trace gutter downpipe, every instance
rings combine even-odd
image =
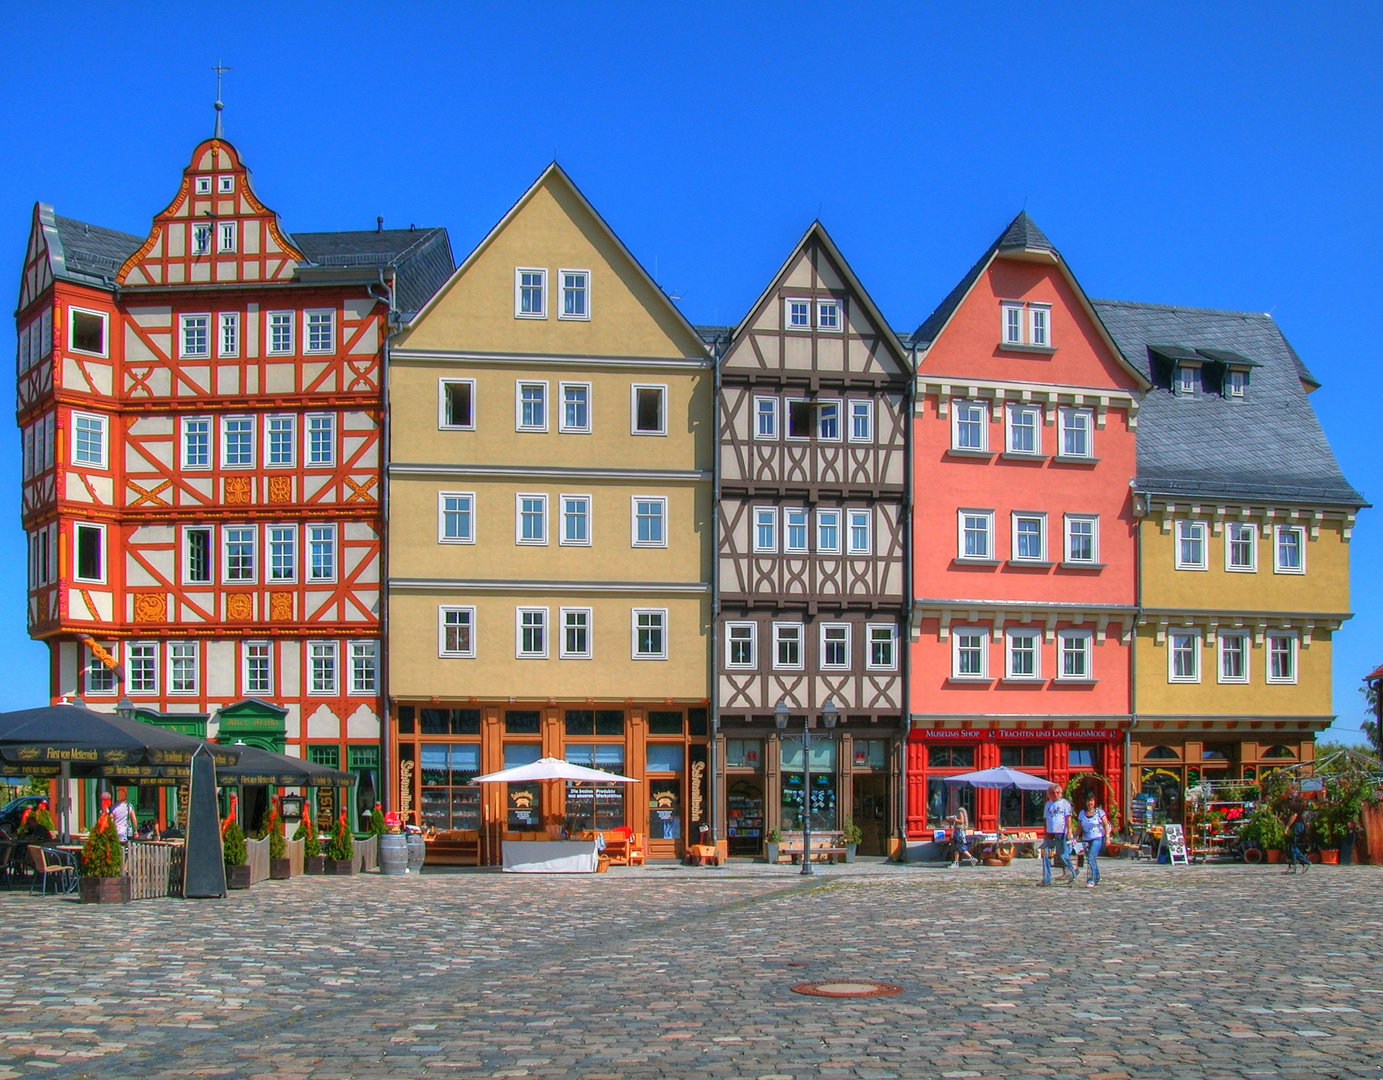
[[[719,850],[720,820],[717,747],[719,739],[719,711],[718,688],[720,592],[719,553],[720,538],[719,515],[720,506],[721,452],[719,433],[721,410],[721,340],[718,334],[711,350],[713,365],[713,394],[711,539],[712,545],[711,560],[712,616],[710,631],[709,699],[711,720],[708,750],[708,782],[709,820],[712,844]]]
[[[905,426],[904,431],[904,461],[905,487],[903,507],[904,519],[904,606],[899,647],[902,678],[903,718],[898,775],[898,794],[895,809],[899,842],[898,862],[906,864],[908,856],[906,825],[907,790],[907,759],[912,720],[910,689],[911,683],[911,629],[914,616],[913,577],[914,552],[913,547],[914,470],[913,453],[917,372],[917,348],[915,342],[911,349],[912,364],[904,399]]]
[[[1130,675],[1130,723],[1125,732],[1124,743],[1124,778],[1123,805],[1125,809],[1125,830],[1128,826],[1128,816],[1131,811],[1131,801],[1134,788],[1131,755],[1131,732],[1138,725],[1137,702],[1137,629],[1142,612],[1143,558],[1142,545],[1142,523],[1146,513],[1138,514],[1139,496],[1135,488],[1133,492],[1133,501],[1135,525],[1135,591],[1134,620],[1130,643],[1129,671]]]
[[[389,465],[391,459],[390,356],[393,339],[402,329],[394,301],[394,276],[386,279],[382,270],[378,281],[388,289],[387,296],[380,296],[374,290],[374,282],[366,287],[367,295],[386,304],[386,332],[381,353],[381,500],[380,625],[379,688],[382,705],[381,724],[381,800],[385,813],[393,810],[392,735],[392,721],[389,692],[389,614],[388,561],[389,557],[388,526],[390,491]]]

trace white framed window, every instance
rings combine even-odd
[[[100,469],[106,468],[107,456],[107,435],[106,418],[97,414],[72,412],[73,428],[73,464]]]
[[[1267,682],[1271,684],[1288,684],[1297,682],[1297,649],[1298,639],[1294,633],[1270,632],[1267,636]]]
[[[74,579],[80,582],[105,583],[106,550],[106,528],[104,524],[78,522],[73,525],[75,554],[74,565]]]
[[[1047,522],[1045,513],[1027,512],[1015,512],[1012,516],[1012,557],[1013,561],[1041,562],[1046,560],[1046,544]]]
[[[442,606],[438,608],[439,657],[472,658],[476,657],[475,636],[476,608],[469,606]]]
[[[103,312],[69,306],[69,335],[68,340],[69,350],[82,353],[104,357],[108,355],[108,315]]]
[[[592,623],[593,611],[589,608],[560,608],[561,634],[559,654],[562,659],[591,659],[593,655],[592,648]]]
[[[375,639],[352,641],[348,643],[350,660],[350,685],[349,694],[354,695],[372,695],[378,692],[378,661],[379,643]]]
[[[1301,574],[1305,572],[1305,530],[1299,526],[1275,526],[1275,555],[1274,573],[1287,574]]]
[[[1227,522],[1224,529],[1225,541],[1226,570],[1232,572],[1255,572],[1257,568],[1257,528],[1253,523]]]
[[[547,495],[540,493],[517,493],[516,498],[516,544],[541,546],[547,544]]]
[[[821,623],[820,628],[820,664],[822,669],[835,670],[849,669],[850,665],[850,623]]]
[[[842,403],[837,400],[822,400],[817,402],[816,411],[816,435],[819,441],[840,441],[841,435],[841,411]]]
[[[791,330],[811,330],[811,311],[812,303],[809,298],[786,298],[785,303],[785,328]]]
[[[1041,630],[1008,630],[1006,634],[1006,678],[1013,680],[1037,680],[1041,678]]]
[[[194,223],[192,228],[193,256],[201,256],[210,254],[212,239],[212,227],[210,223]],[[210,178],[199,178],[198,183],[199,187],[205,182],[208,193],[210,190]]]
[[[1244,633],[1230,633],[1222,632],[1218,634],[1219,670],[1218,682],[1223,683],[1245,683],[1249,681],[1251,649],[1248,635]]]
[[[591,433],[591,383],[559,383],[559,390],[561,397],[561,412],[559,420],[559,431],[566,433]]]
[[[666,408],[667,386],[639,385],[631,386],[631,433],[645,435],[666,435]]]
[[[994,510],[962,509],[958,511],[958,559],[983,560],[992,560],[994,556],[993,532],[994,528]]]
[[[475,528],[474,513],[475,495],[471,492],[443,492],[438,493],[438,542],[446,544],[471,544],[475,542]]]
[[[564,320],[589,320],[591,316],[590,301],[590,272],[586,270],[575,270],[559,269],[562,297],[558,318]]]
[[[848,524],[848,546],[850,555],[869,555],[873,548],[872,536],[873,530],[872,511],[868,509],[852,509],[847,512]]]
[[[841,301],[832,297],[831,299],[818,299],[816,303],[817,321],[817,328],[822,331],[837,332],[842,329]]]
[[[667,498],[662,496],[645,496],[637,495],[632,497],[631,547],[667,547],[666,517],[667,513]]]
[[[592,496],[588,494],[563,494],[559,496],[561,511],[561,530],[559,536],[559,544],[565,546],[590,546],[592,542],[592,529],[591,518]]]
[[[223,581],[227,583],[240,583],[253,582],[255,578],[256,548],[255,539],[256,527],[247,525],[227,525],[222,527],[223,551]]]
[[[814,429],[813,404],[809,399],[786,398],[784,402],[785,427],[784,438],[791,440],[810,440]]]
[[[1201,370],[1199,365],[1190,365],[1183,363],[1176,368],[1176,388],[1179,395],[1194,395],[1201,380]]]
[[[217,178],[218,182],[218,193],[223,194],[230,194],[234,192],[235,186],[235,179],[233,175],[222,175]]]
[[[323,525],[311,524],[307,526],[308,540],[308,581],[313,582],[334,581],[336,576],[336,529],[334,525]]]
[[[778,548],[777,541],[778,511],[776,507],[756,507],[753,512],[754,516],[754,532],[753,551],[760,553],[776,553]]]
[[[213,544],[214,534],[212,526],[197,526],[183,528],[184,580],[185,584],[209,584],[213,582],[215,558]]]
[[[307,449],[305,465],[310,468],[332,467],[335,463],[336,435],[336,415],[332,413],[317,413],[306,416],[307,428]]]
[[[664,660],[668,658],[667,635],[667,620],[668,614],[666,609],[636,609],[632,611],[633,659],[640,660]]]
[[[1088,564],[1099,564],[1099,519],[1097,515],[1066,514],[1064,518],[1064,539],[1065,561],[1069,563]]]
[[[294,313],[290,311],[274,311],[267,313],[267,351],[269,355],[289,355],[294,351]]]
[[[296,431],[296,417],[292,415],[273,415],[266,417],[265,428],[266,441],[265,454],[265,467],[292,467],[295,463]]]
[[[335,351],[335,311],[331,309],[309,310],[304,313],[304,351],[308,353],[329,353]]]
[[[953,678],[960,680],[984,680],[988,678],[988,631],[981,627],[952,628],[953,654]]]
[[[1070,630],[1058,632],[1059,665],[1057,677],[1058,681],[1092,681],[1092,636],[1089,631],[1079,630]]]
[[[444,378],[439,380],[439,428],[455,430],[475,430],[475,380]]]
[[[753,400],[754,404],[754,438],[761,440],[776,440],[778,436],[778,398],[769,396],[755,396]]]
[[[1249,379],[1249,371],[1241,369],[1231,369],[1226,372],[1224,384],[1226,396],[1233,398],[1245,398]]]
[[[521,381],[516,384],[516,431],[545,432],[549,429],[546,408],[547,382],[529,382]]]
[[[232,253],[236,251],[236,245],[237,223],[233,221],[219,222],[218,233],[218,253]]]
[[[211,354],[211,343],[210,332],[211,316],[207,314],[185,314],[180,316],[180,357],[185,358],[209,358]]]
[[[796,623],[782,623],[774,622],[773,627],[774,653],[772,667],[776,670],[801,670],[804,666],[802,649],[803,625]]]
[[[221,426],[222,468],[248,468],[254,466],[254,417],[223,417]]]
[[[874,437],[874,402],[866,398],[848,401],[849,423],[849,441],[853,443],[871,443]]]
[[[871,670],[897,670],[897,626],[892,624],[867,624],[868,642],[868,650],[866,656],[866,669]]]
[[[732,669],[754,669],[757,665],[757,624],[753,622],[726,622],[726,667]]]
[[[516,655],[520,658],[544,658],[548,657],[547,626],[549,610],[545,607],[521,607],[516,609]]]
[[[1009,405],[1006,412],[1007,430],[1007,453],[1041,456],[1041,429],[1042,423],[1040,409],[1034,405]]]
[[[168,693],[173,694],[194,694],[198,692],[199,644],[195,641],[169,641],[166,646],[168,669]]]
[[[841,511],[836,509],[821,509],[816,512],[817,528],[817,553],[833,555],[841,553]]]
[[[84,647],[85,664],[83,674],[84,691],[89,694],[98,695],[114,695],[117,689],[117,681],[114,671],[103,662],[90,647]],[[106,642],[103,646],[112,658],[118,661],[119,655],[119,644],[115,642]]]
[[[1175,683],[1197,683],[1201,682],[1200,671],[1201,634],[1198,630],[1172,629],[1167,634],[1169,657],[1169,681]]]
[[[1050,349],[1052,340],[1051,305],[1045,303],[1005,300],[1000,302],[1001,322],[1001,343],[1007,345],[1029,346],[1040,349]]]
[[[1184,521],[1176,521],[1176,545],[1175,564],[1176,569],[1207,570],[1206,549],[1206,526],[1204,522]]]
[[[218,355],[223,358],[239,356],[240,328],[240,317],[239,313],[230,312],[218,314]]]
[[[126,651],[126,662],[127,690],[132,695],[157,695],[159,686],[158,669],[158,646],[157,642],[137,641],[128,643]]]
[[[1050,345],[1050,327],[1051,311],[1049,306],[1040,304],[1031,304],[1028,309],[1029,317],[1029,341],[1033,346],[1046,347]]]
[[[1093,457],[1092,426],[1092,415],[1088,410],[1078,409],[1062,409],[1059,414],[1061,442],[1059,456],[1065,458],[1087,459]]]
[[[952,402],[952,449],[965,451],[984,452],[988,449],[987,431],[988,427],[988,407],[984,402],[957,400]]]
[[[200,195],[212,193],[212,178],[209,176],[198,176],[195,181],[195,192]]]
[[[809,551],[809,510],[801,507],[783,507],[782,511],[783,525],[783,553],[803,554]]]
[[[297,525],[270,525],[266,526],[267,559],[270,582],[291,582],[296,580]]]
[[[243,691],[246,696],[259,696],[273,694],[271,647],[270,642],[243,642],[242,647],[242,669]]]
[[[1024,312],[1022,303],[1001,303],[1002,341],[1007,344],[1021,344],[1024,340]]]
[[[310,641],[308,645],[309,657],[309,695],[333,695],[337,693],[338,685],[338,662],[339,650],[337,641]]]
[[[520,268],[515,269],[515,318],[540,319],[546,318],[546,270],[539,268]]]

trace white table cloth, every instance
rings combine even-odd
[[[598,865],[598,850],[596,841],[506,841],[502,845],[502,871],[514,873],[595,873]]]

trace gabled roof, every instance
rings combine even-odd
[[[1245,398],[1236,401],[1214,391],[1180,395],[1161,385],[1149,390],[1141,403],[1137,444],[1137,490],[1164,496],[1288,502],[1359,507],[1366,501],[1345,479],[1303,387],[1300,360],[1270,315],[1106,300],[1093,300],[1093,305],[1126,357],[1151,379],[1151,354],[1176,350],[1222,363],[1254,362]]]

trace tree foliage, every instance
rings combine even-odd
[[[347,861],[352,859],[354,855],[352,836],[346,821],[346,817],[343,812],[337,820],[326,853],[329,858],[338,861]]]
[[[223,843],[224,861],[227,866],[235,866],[247,864],[248,852],[243,831],[237,821],[231,820],[223,833]]]
[[[102,813],[89,835],[81,856],[82,876],[94,878],[113,878],[123,876],[123,851],[110,813]]]

